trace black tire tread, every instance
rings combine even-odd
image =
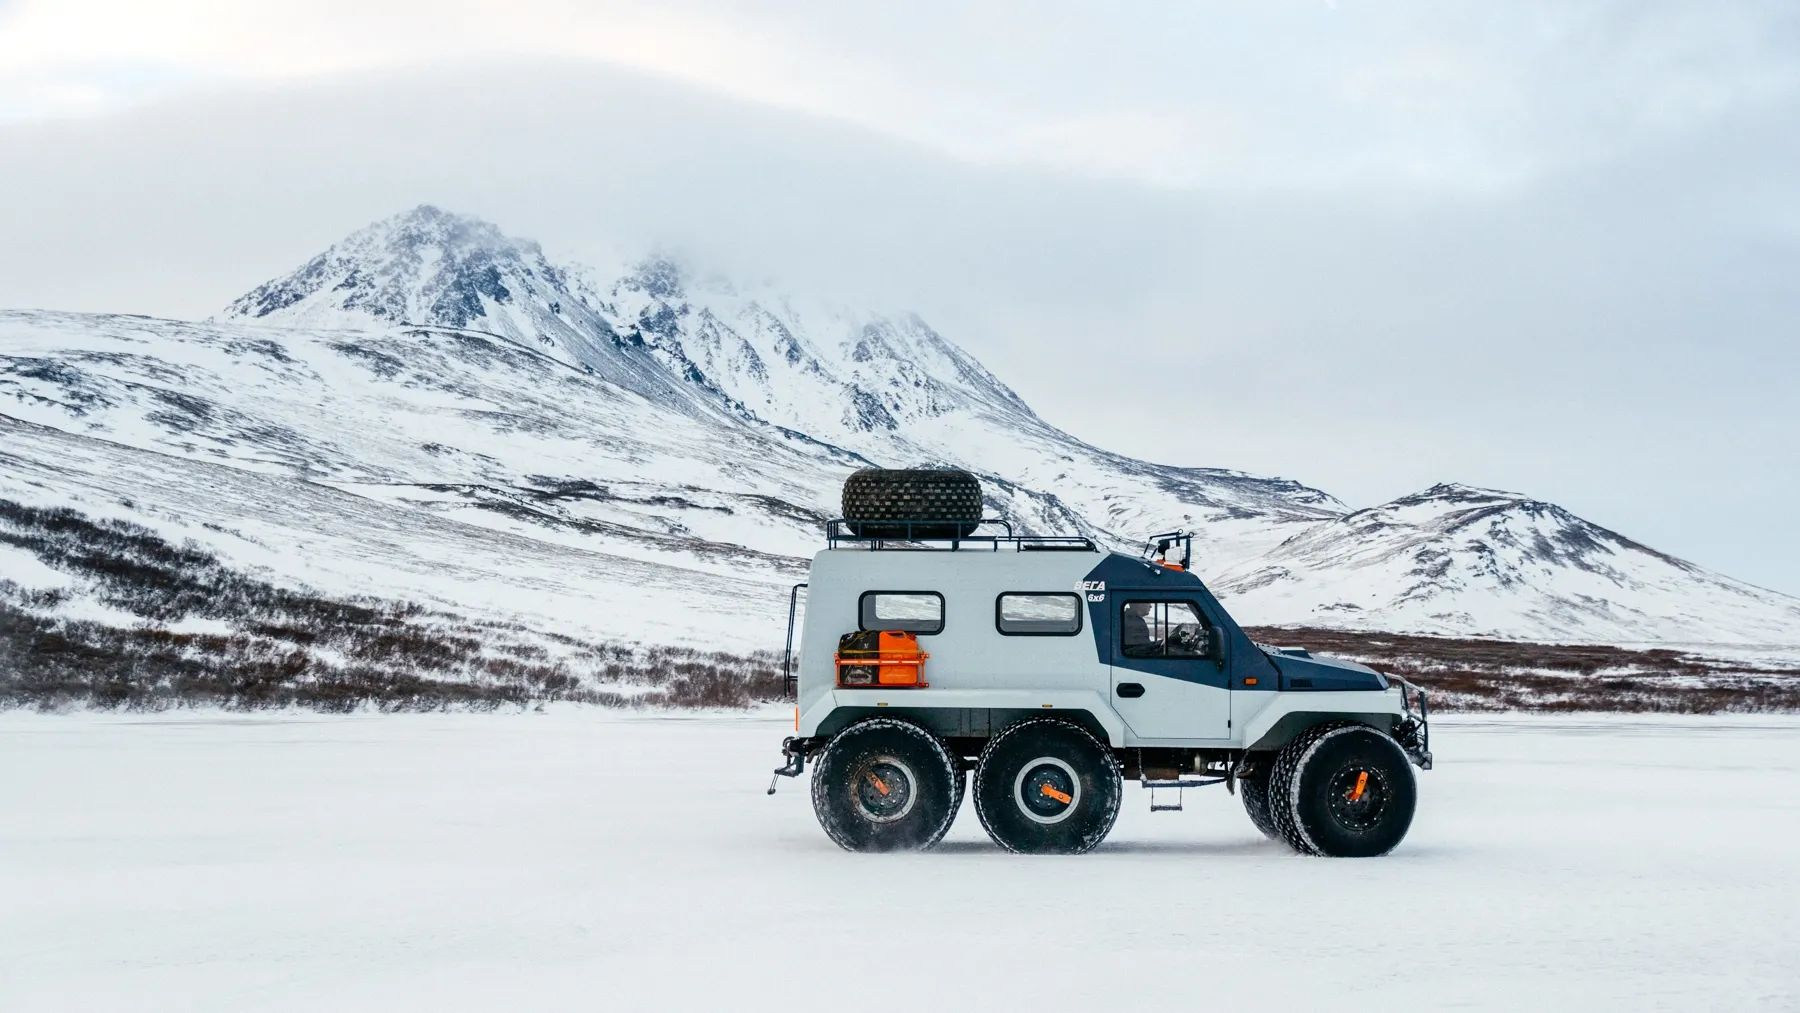
[[[1411,778],[1410,761],[1402,747],[1388,734],[1374,727],[1356,722],[1337,723],[1312,737],[1304,748],[1297,751],[1286,791],[1282,798],[1284,804],[1278,807],[1287,813],[1289,822],[1304,844],[1307,854],[1324,856],[1331,854],[1310,833],[1299,813],[1301,800],[1300,791],[1301,780],[1313,756],[1330,740],[1343,734],[1363,734],[1384,744],[1398,761],[1398,768]],[[1380,852],[1373,853],[1369,856],[1389,854],[1405,835],[1402,829],[1401,836]]]
[[[823,775],[833,751],[850,739],[850,733],[890,730],[915,738],[930,748],[943,765],[942,773],[952,784],[953,802],[946,817],[926,837],[915,850],[928,850],[941,842],[953,823],[961,802],[963,777],[954,757],[940,737],[912,722],[893,718],[868,718],[850,725],[833,736],[815,763],[810,785],[812,801],[821,826],[832,840],[846,851],[862,851],[855,841],[844,834],[831,813],[830,786]],[[919,777],[929,776],[929,771],[920,771]]]
[[[977,780],[998,747],[1009,739],[1032,729],[1050,726],[1073,733],[1089,742],[1105,760],[1100,775],[1109,779],[1114,787],[1109,807],[1101,813],[1100,829],[1078,849],[1066,854],[1084,854],[1102,843],[1115,824],[1122,799],[1123,770],[1109,747],[1082,726],[1059,718],[1037,717],[1016,722],[988,740],[983,749],[977,765]],[[996,833],[983,801],[983,793],[978,790],[973,793],[978,819],[992,840],[1004,850],[1016,854],[1027,854]]]
[[[1282,836],[1270,813],[1267,775],[1253,778],[1239,779],[1238,790],[1245,809],[1251,821],[1258,831],[1270,840],[1283,841]]]
[[[1270,818],[1278,838],[1299,854],[1316,856],[1320,854],[1298,824],[1293,799],[1301,759],[1312,745],[1333,731],[1351,727],[1366,727],[1350,721],[1328,721],[1305,730],[1283,747],[1270,770],[1267,782]]]

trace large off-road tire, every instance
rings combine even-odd
[[[842,494],[842,514],[851,533],[863,538],[916,539],[960,538],[971,534],[981,521],[983,504],[979,480],[967,471],[948,469],[868,469],[858,470],[846,480]]]
[[[1253,825],[1268,839],[1280,841],[1282,836],[1275,824],[1269,808],[1268,784],[1266,773],[1238,780],[1237,787],[1245,809]]]
[[[1372,857],[1387,854],[1405,838],[1417,805],[1416,783],[1405,752],[1390,736],[1372,727],[1354,723],[1330,723],[1307,730],[1287,745],[1279,755],[1268,779],[1269,812],[1281,838],[1300,853],[1336,857]]]
[[[1082,727],[1057,719],[1033,718],[1011,725],[988,742],[979,760],[972,786],[978,819],[994,841],[1009,852],[1029,854],[1082,854],[1100,845],[1115,824],[1122,795],[1122,777],[1119,764],[1109,748]]]
[[[811,784],[812,800],[819,823],[832,840],[848,851],[867,852],[918,850],[935,846],[949,829],[959,803],[961,775],[951,755],[939,737],[912,723],[884,717],[861,721],[839,732],[827,745],[814,766]]]

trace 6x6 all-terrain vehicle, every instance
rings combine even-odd
[[[811,760],[813,808],[827,835],[849,851],[931,848],[946,834],[971,786],[976,814],[995,843],[1014,853],[1076,854],[1099,846],[1115,823],[1126,779],[1142,780],[1157,811],[1157,792],[1219,784],[1238,793],[1258,830],[1304,854],[1371,857],[1391,851],[1407,833],[1417,801],[1412,765],[1431,769],[1427,703],[1417,686],[1356,663],[1253,643],[1191,569],[1191,539],[1182,532],[1153,536],[1141,558],[1103,550],[1087,538],[1015,536],[1003,522],[981,520],[979,484],[963,471],[859,472],[845,488],[846,518],[828,523],[827,544],[790,600],[789,661],[793,659],[794,607],[807,591],[795,685],[797,734],[784,740],[782,776],[799,776]]]

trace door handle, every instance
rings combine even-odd
[[[1140,698],[1146,693],[1143,685],[1133,682],[1124,682],[1116,685],[1116,695],[1122,698]]]

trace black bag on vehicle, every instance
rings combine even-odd
[[[878,660],[880,655],[879,643],[880,631],[870,631],[851,632],[840,637],[837,654],[840,661],[861,660],[865,658],[871,663],[867,666],[857,665],[839,665],[838,680],[842,685],[873,685],[877,683],[879,674]]]

